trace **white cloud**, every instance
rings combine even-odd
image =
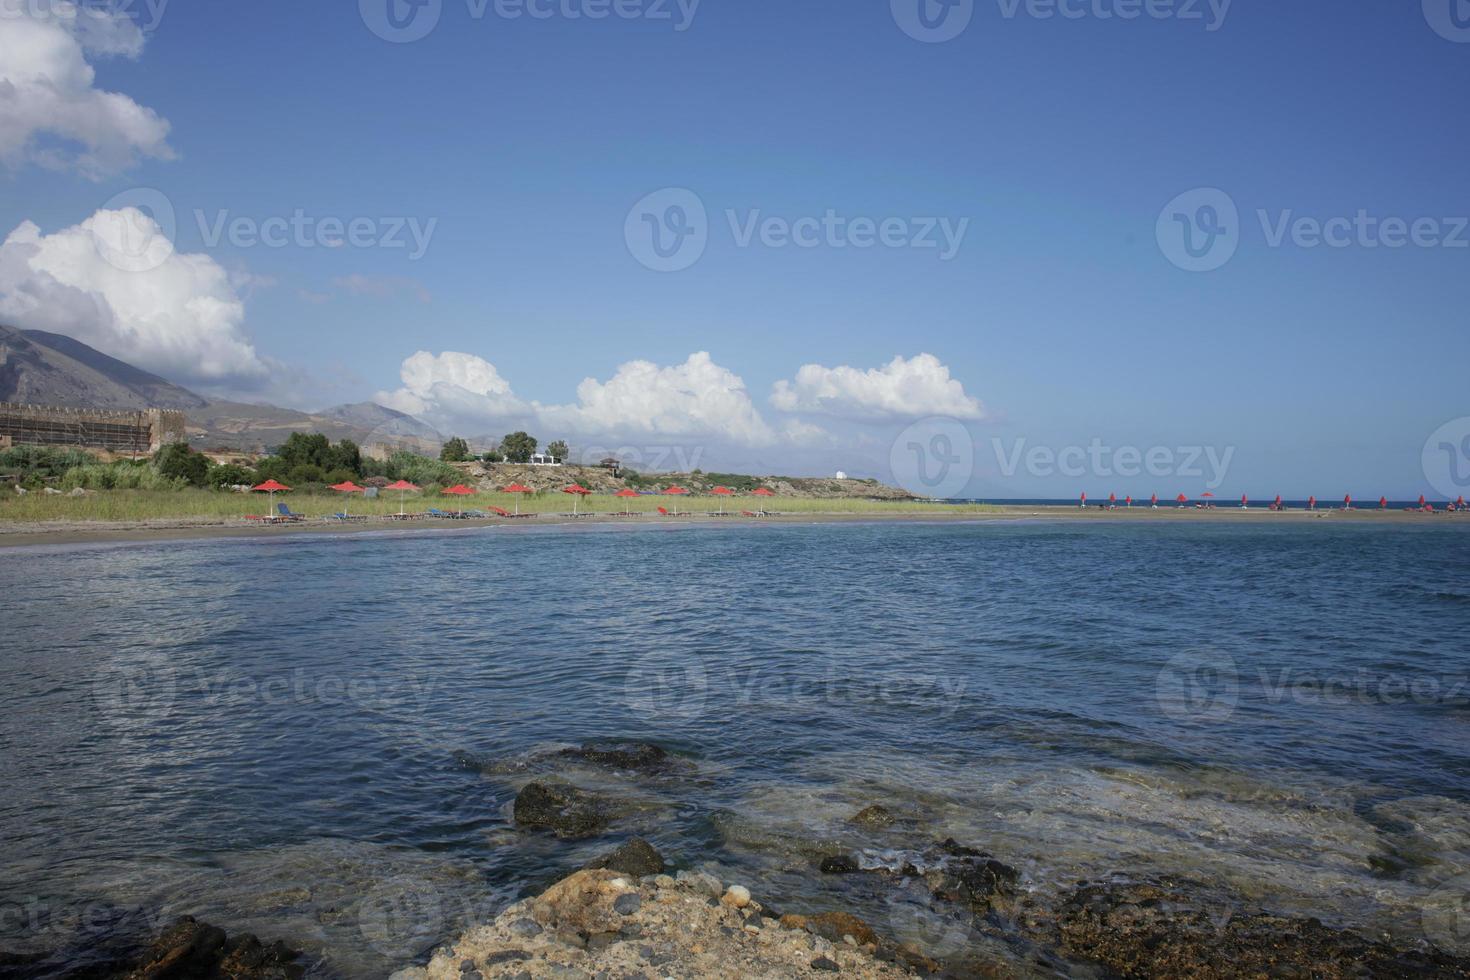
[[[33,222],[25,221],[0,244],[0,320],[18,327],[46,330],[70,336],[122,360],[180,382],[255,387],[268,371],[243,330],[244,306],[229,272],[207,255],[177,253],[161,228],[143,212],[129,208],[119,211],[100,211],[79,225],[45,236]]]
[[[400,374],[403,386],[395,391],[379,393],[374,399],[381,405],[451,428],[457,423],[488,424],[495,419],[523,416],[531,410],[530,406],[515,396],[510,386],[492,363],[472,354],[447,351],[437,356],[420,350],[402,363]]]
[[[816,427],[793,421],[778,433],[760,416],[740,376],[714,362],[707,352],[692,353],[682,365],[662,366],[646,361],[625,362],[606,382],[587,377],[577,388],[577,403],[548,405],[519,399],[494,365],[475,355],[451,352],[435,355],[421,350],[402,363],[402,388],[374,396],[377,403],[424,419],[442,428],[489,433],[495,423],[514,419],[535,424],[550,438],[596,435],[618,437],[697,437],[746,446],[764,446],[787,442],[806,444],[826,436]]]
[[[740,376],[714,362],[707,352],[696,352],[682,364],[662,367],[647,361],[631,361],[620,366],[612,378],[604,383],[588,377],[577,388],[577,405],[543,407],[540,414],[546,423],[580,433],[673,436],[714,436],[747,446],[767,445],[778,437],[757,411]]]
[[[814,364],[804,365],[793,380],[776,382],[771,399],[772,405],[782,412],[818,414],[857,420],[890,419],[911,419],[934,415],[950,416],[961,419],[979,419],[984,417],[984,408],[978,400],[967,395],[962,384],[951,377],[949,368],[933,355],[922,353],[910,359],[898,355],[886,366],[865,371],[847,366],[829,368]]]
[[[167,144],[168,122],[127,96],[95,88],[95,71],[87,57],[139,57],[145,44],[143,34],[126,12],[66,2],[37,3],[0,0],[0,164],[14,169],[27,161],[58,169],[75,169],[92,178],[127,168],[141,157],[171,159],[174,153]]]

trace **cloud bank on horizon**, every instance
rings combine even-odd
[[[867,370],[846,366],[805,365],[793,380],[777,381],[769,400],[776,411],[790,417],[774,423],[763,417],[740,375],[715,362],[707,351],[694,352],[681,364],[660,366],[644,359],[625,362],[605,381],[587,377],[579,384],[575,404],[548,405],[519,398],[494,364],[472,353],[419,351],[405,360],[401,370],[402,387],[375,395],[377,403],[421,418],[442,429],[489,435],[497,425],[534,424],[580,438],[699,437],[747,449],[835,445],[835,434],[798,416],[817,413],[838,423],[905,422],[937,414],[974,421],[984,417],[982,407],[938,358],[925,352],[907,359],[900,355],[883,367]]]
[[[57,3],[11,4],[0,18],[0,151],[0,165],[13,170],[29,163],[56,170],[73,170],[93,179],[125,169],[141,158],[171,159],[175,154],[167,142],[170,124],[153,111],[123,94],[98,89],[92,60],[108,57],[139,58],[146,42],[142,31],[125,12],[92,5]]]

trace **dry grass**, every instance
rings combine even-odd
[[[264,494],[245,495],[199,490],[163,491],[133,490],[102,491],[83,497],[32,493],[22,496],[8,489],[0,490],[0,522],[131,522],[211,519],[225,521],[266,514],[271,504]],[[767,510],[787,514],[926,514],[982,513],[996,509],[978,505],[946,505],[920,501],[876,501],[841,498],[834,499],[689,496],[685,497],[643,496],[629,499],[597,494],[577,502],[578,512],[654,514],[658,507],[694,514]],[[557,492],[529,495],[482,493],[464,498],[407,494],[401,505],[407,513],[422,513],[431,506],[443,510],[480,510],[489,513],[492,506],[523,513],[548,514],[572,513],[572,497]],[[274,499],[311,518],[326,518],[346,507],[351,514],[380,517],[399,513],[399,496],[388,492],[376,499],[293,493],[278,495]]]

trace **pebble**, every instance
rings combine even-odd
[[[743,886],[737,885],[731,885],[724,895],[724,901],[728,904],[736,908],[743,908],[750,904],[751,899],[751,895],[748,889]]]
[[[811,967],[816,970],[831,972],[839,972],[841,968],[837,962],[824,956],[814,959],[811,963]]]
[[[698,892],[717,899],[722,895],[724,888],[718,879],[707,873],[682,871],[678,873],[677,880]]]
[[[534,937],[542,933],[543,929],[538,923],[531,919],[527,918],[523,918],[512,922],[509,927],[512,932],[519,936],[527,938]]]
[[[619,896],[614,902],[614,911],[621,915],[628,916],[638,913],[642,903],[640,896],[636,893],[628,893]]]

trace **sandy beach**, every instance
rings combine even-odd
[[[1394,510],[1292,510],[1276,512],[1263,508],[1158,508],[1083,509],[1070,505],[1003,506],[894,513],[877,504],[872,511],[834,513],[806,512],[755,517],[703,514],[667,517],[651,513],[631,516],[595,515],[539,515],[533,518],[374,520],[349,524],[320,519],[274,525],[208,518],[159,519],[142,522],[64,521],[21,522],[0,520],[0,548],[140,542],[289,537],[308,535],[345,535],[466,532],[491,528],[518,529],[555,526],[642,525],[717,527],[756,527],[777,524],[974,522],[1028,520],[1139,523],[1209,522],[1224,525],[1286,523],[1343,522],[1438,526],[1459,521],[1462,515]]]

